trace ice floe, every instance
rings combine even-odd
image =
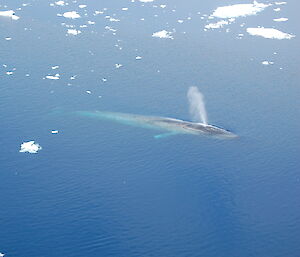
[[[124,65],[120,64],[115,64],[115,68],[117,68],[117,69],[122,67]]]
[[[52,130],[51,133],[54,134],[58,134],[60,132],[57,130]]]
[[[87,7],[87,5],[82,4],[78,6],[78,7],[82,9]]]
[[[34,142],[36,141],[30,141],[28,142],[24,142],[21,144],[21,148],[20,148],[19,152],[23,152],[36,153],[43,148],[37,143]]]
[[[244,16],[255,15],[260,12],[264,10],[267,7],[271,5],[272,4],[265,4],[254,1],[253,4],[238,4],[220,7],[219,7],[215,10],[211,16],[219,18],[234,18]]]
[[[143,58],[140,56],[136,56],[135,59],[137,60],[141,60]]]
[[[172,32],[167,31],[165,30],[161,30],[163,31],[159,31],[152,34],[152,37],[161,38],[170,39],[174,39],[172,35]]]
[[[276,18],[272,20],[278,22],[283,22],[288,20],[288,18]]]
[[[73,19],[80,18],[81,16],[75,11],[69,11],[71,12],[67,12],[63,13],[63,17]]]
[[[215,23],[212,23],[205,25],[205,28],[208,29],[212,29],[221,28],[225,25],[227,25],[231,23],[231,22],[226,20],[222,20]]]
[[[68,28],[67,33],[73,35],[77,35],[81,33],[81,31],[79,30],[73,29],[69,29]]]
[[[14,20],[18,20],[20,17],[14,14],[16,13],[12,10],[7,10],[9,11],[0,11],[0,16],[8,17]]]
[[[275,63],[271,61],[265,61],[267,60],[261,62],[263,63],[261,64],[266,65],[271,65]]]
[[[270,28],[258,27],[256,28],[247,28],[247,32],[251,35],[256,36],[260,36],[269,39],[290,39],[294,37],[295,37],[295,35],[289,34],[278,30],[273,28]]]
[[[51,68],[52,70],[60,68],[59,67],[57,64],[56,66],[52,66]]]
[[[155,0],[139,0],[139,1],[144,3],[153,2]]]
[[[272,9],[276,12],[278,12],[282,9],[278,7],[279,8],[276,8]]]
[[[64,6],[65,4],[65,2],[61,0],[54,3],[59,6]]]
[[[45,78],[47,79],[56,80],[60,79],[60,75],[58,74],[54,74],[56,75],[47,75]]]

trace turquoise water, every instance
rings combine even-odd
[[[1,117],[0,136],[1,140],[0,171],[1,190],[0,231],[0,252],[9,257],[94,256],[214,256],[247,256],[297,257],[300,251],[299,158],[299,106],[299,28],[297,24],[297,11],[300,5],[295,1],[288,1],[278,13],[274,11],[278,6],[270,6],[256,16],[237,18],[235,22],[221,29],[204,31],[204,26],[210,22],[204,14],[210,15],[218,6],[242,3],[235,1],[210,1],[206,3],[158,0],[152,3],[121,1],[82,1],[64,6],[50,6],[48,1],[28,1],[29,5],[24,7],[17,1],[1,2],[0,11],[14,9],[20,20],[0,16],[1,98],[0,103]],[[108,111],[191,120],[186,94],[189,86],[197,86],[205,98],[209,123],[229,130],[239,135],[237,140],[220,140],[189,135],[178,135],[155,139],[156,131],[69,114],[78,111]],[[267,39],[248,35],[245,28],[260,26],[277,29],[297,36],[290,40]],[[41,145],[42,149],[37,154],[19,153],[21,143],[34,140]],[[174,40],[150,37],[153,33],[164,29],[173,33]],[[56,15],[69,11],[77,11],[82,18],[71,20]],[[64,22],[83,32],[76,36],[68,35]],[[288,17],[289,21],[275,23],[273,18]],[[59,73],[61,78],[57,80],[42,79]],[[261,65],[263,60],[274,61],[273,65]],[[110,21],[105,16],[115,17],[119,22]],[[87,8],[79,9],[78,4],[86,4]],[[96,9],[105,13],[94,16]],[[115,35],[106,26],[116,29]],[[236,37],[241,33],[245,34],[240,40]],[[58,130],[59,134],[52,134],[51,130]],[[124,65],[117,70],[115,64]]]

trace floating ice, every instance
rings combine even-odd
[[[91,94],[91,91],[89,90],[87,90],[86,93]]]
[[[232,18],[244,16],[255,15],[260,12],[264,10],[267,7],[271,5],[272,4],[265,4],[254,1],[254,3],[252,4],[238,4],[227,6],[219,7],[214,11],[212,15],[213,17],[224,18]]]
[[[5,73],[8,75],[12,75],[14,73],[11,71],[9,71]]]
[[[139,1],[144,3],[153,2],[155,0],[139,0]]]
[[[25,142],[21,144],[21,148],[20,148],[19,152],[23,152],[36,153],[43,148],[37,143],[34,142],[36,141],[28,141],[30,142]]]
[[[4,257],[6,255],[0,252],[0,257]]]
[[[258,27],[256,28],[247,28],[247,32],[251,35],[255,36],[259,36],[270,39],[290,39],[296,36],[291,34],[285,33],[283,32],[273,28],[270,28]]]
[[[275,8],[273,10],[276,12],[278,12],[282,9],[280,8]]]
[[[136,59],[137,60],[141,60],[143,58],[140,56],[136,56],[135,60]]]
[[[21,17],[16,16],[14,11],[13,10],[9,10],[7,11],[0,11],[0,16],[10,17],[10,18],[14,20],[17,20]]]
[[[60,132],[57,130],[52,130],[51,133],[54,134],[58,134]]]
[[[287,2],[275,2],[276,5],[283,5],[287,4]]]
[[[223,20],[220,21],[215,23],[212,23],[205,25],[206,30],[207,29],[212,29],[221,28],[225,25],[228,25],[229,23],[229,21]]]
[[[82,9],[87,7],[87,5],[82,4],[78,6],[78,7]]]
[[[47,75],[46,78],[49,79],[54,80],[58,80],[60,77],[60,75],[58,74],[53,75],[55,76],[51,75]]]
[[[262,64],[265,65],[269,65],[274,64],[274,62],[268,61],[262,61]]]
[[[169,32],[165,30],[161,30],[163,31],[159,31],[152,34],[152,37],[163,38],[170,39],[174,39],[172,35],[171,37],[172,32]]]
[[[81,33],[81,31],[79,30],[73,29],[69,29],[68,28],[67,33],[73,35],[77,35]]]
[[[277,19],[273,19],[273,21],[279,22],[283,22],[288,20],[288,18],[275,18]]]
[[[115,64],[115,67],[118,68],[122,67],[124,65],[120,64]]]
[[[65,2],[63,1],[58,1],[54,3],[59,6],[64,6],[65,4]]]
[[[71,11],[70,12],[66,12],[62,15],[66,18],[75,19],[77,18],[80,18],[81,16],[75,11]]]
[[[60,67],[58,65],[50,67],[54,70],[54,69],[58,69]]]

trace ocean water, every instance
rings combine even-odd
[[[13,10],[20,19],[0,16],[0,111],[1,115],[0,138],[0,252],[9,257],[95,256],[146,257],[189,257],[193,256],[218,257],[296,257],[300,255],[300,133],[299,40],[298,1],[287,0],[285,5],[270,1],[259,2],[271,5],[255,15],[239,17],[232,23],[216,29],[204,29],[206,25],[223,19],[209,17],[217,7],[251,2],[228,0],[195,1],[162,0],[146,3],[126,0],[104,1],[64,1],[69,5],[60,6],[51,1],[29,1],[2,0],[0,4],[0,11]],[[77,111],[108,111],[161,116],[190,120],[187,93],[189,86],[197,86],[205,98],[209,123],[225,128],[237,134],[239,138],[232,140],[219,140],[202,136],[178,135],[155,139],[156,131],[117,123],[73,115]],[[280,40],[250,35],[245,29],[258,26],[277,29],[296,37]],[[43,148],[35,154],[19,152],[21,144],[33,140]],[[75,10],[82,16],[76,20],[56,15]],[[167,30],[174,39],[151,37],[154,32]],[[67,34],[68,29],[81,30],[79,35]],[[277,22],[272,19],[287,17],[286,22]],[[52,80],[45,77],[60,74],[59,79]],[[58,130],[59,134],[52,134],[51,130]],[[114,64],[123,64],[119,69]]]

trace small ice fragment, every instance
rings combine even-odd
[[[111,17],[110,16],[109,21],[114,22],[119,22],[121,20],[117,19]]]
[[[161,8],[166,8],[166,5],[162,5],[164,4],[160,5]]]
[[[75,19],[77,18],[80,18],[81,16],[75,11],[71,11],[70,12],[66,12],[62,15],[66,18]]]
[[[265,65],[269,65],[274,64],[274,62],[268,61],[262,61],[262,64]]]
[[[0,257],[4,257],[6,255],[0,252]]]
[[[86,93],[91,94],[91,91],[89,90],[87,90]]]
[[[57,69],[60,67],[58,66],[52,66],[52,68],[51,66],[52,70]]]
[[[88,24],[93,25],[96,23],[93,21],[88,21]]]
[[[7,11],[0,11],[0,16],[10,17],[10,18],[14,20],[17,20],[21,17],[16,16],[14,11],[13,10],[9,10]]]
[[[54,3],[59,6],[64,6],[65,4],[65,2],[61,0]]]
[[[288,18],[275,18],[277,19],[273,19],[273,21],[279,22],[283,22],[288,20]]]
[[[176,21],[179,23],[183,23],[185,21],[181,20]]]
[[[172,32],[169,32],[165,30],[161,30],[163,31],[159,31],[152,34],[152,37],[162,38],[169,39],[174,39],[172,35],[171,36]]]
[[[108,80],[106,78],[102,78],[102,81],[105,82]]]
[[[30,141],[28,142],[24,142],[21,144],[21,148],[20,148],[19,152],[23,152],[36,153],[43,148],[37,143],[34,142],[36,141]]]
[[[255,28],[247,28],[247,32],[251,35],[255,36],[259,36],[270,39],[280,39],[278,40],[285,39],[290,39],[296,36],[291,34],[290,34],[280,31],[276,29],[270,28],[259,27]]]
[[[78,7],[82,9],[87,7],[87,5],[82,4],[78,6]]]
[[[5,40],[9,41],[9,40],[13,39],[10,37],[6,37]]]
[[[275,2],[276,5],[283,5],[287,4],[287,2]]]
[[[136,59],[137,60],[141,60],[143,58],[140,56],[136,56],[135,60]]]
[[[128,9],[129,8],[126,7],[122,8],[122,11],[127,11]]]
[[[73,35],[77,35],[81,33],[81,31],[79,30],[73,29],[69,29],[68,28],[67,33]]]
[[[12,75],[14,73],[11,71],[9,71],[5,73],[8,75]]]
[[[153,2],[155,0],[139,0],[139,1],[144,3]]]
[[[52,130],[51,133],[54,134],[58,134],[60,132],[57,130]]]
[[[225,25],[228,25],[230,22],[226,20],[222,20],[215,23],[212,23],[205,25],[205,28],[208,29],[212,29],[221,28]]]
[[[122,64],[115,64],[115,66],[117,69],[123,66]]]
[[[49,79],[54,80],[58,80],[60,77],[60,75],[58,74],[53,75],[55,76],[51,75],[47,75],[46,78]]]
[[[272,9],[276,12],[278,12],[282,9],[278,7],[279,8],[276,8]]]
[[[213,17],[224,18],[240,17],[243,16],[255,15],[260,12],[264,10],[264,9],[273,4],[265,4],[254,1],[253,4],[238,4],[220,7],[219,7],[215,10],[214,11],[212,15]]]

